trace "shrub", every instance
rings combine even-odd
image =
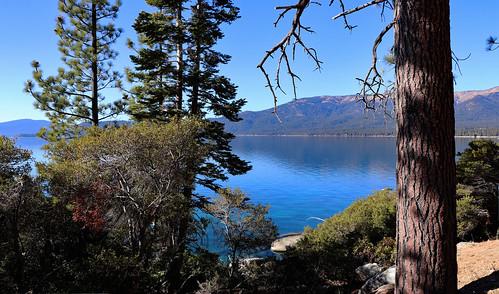
[[[268,250],[272,242],[277,236],[277,228],[268,216],[269,206],[257,205],[250,203],[248,198],[243,192],[238,189],[233,190],[229,189],[220,189],[216,198],[207,207],[207,211],[216,219],[215,224],[215,232],[224,242],[224,244],[228,250],[229,266],[229,278],[231,279],[238,274],[240,260],[246,255],[263,250]]]
[[[485,226],[488,216],[487,210],[483,209],[478,205],[476,203],[475,199],[470,196],[465,196],[457,200],[457,234],[459,239],[464,241],[471,240],[481,240],[486,238],[486,226]]]
[[[72,220],[81,226],[82,234],[89,235],[90,240],[102,240],[109,251],[101,255],[93,252],[89,262],[94,270],[96,279],[101,279],[101,287],[89,290],[98,291],[117,288],[111,282],[119,281],[118,276],[133,284],[129,286],[124,282],[119,284],[129,289],[156,289],[169,287],[169,282],[179,281],[185,250],[195,229],[193,210],[196,199],[185,191],[192,189],[196,170],[206,159],[207,150],[198,140],[205,123],[192,119],[184,119],[165,124],[141,123],[117,128],[89,129],[86,135],[72,140],[54,143],[48,147],[50,162],[40,166],[40,173],[46,181],[49,195],[58,199],[71,209]],[[93,285],[99,286],[97,280]],[[107,266],[109,271],[102,270]]]
[[[395,249],[396,209],[396,194],[389,189],[377,192],[365,199],[358,200],[342,212],[328,219],[315,230],[310,229],[306,230],[305,236],[298,246],[298,252],[307,258],[311,263],[310,265],[318,269],[317,273],[320,277],[347,280],[352,280],[354,269],[361,264],[368,262],[376,262],[387,265],[393,261],[393,253]]]
[[[458,184],[456,192],[457,198],[457,232],[459,240],[464,241],[480,241],[485,240],[496,234],[497,228],[497,198],[498,196],[496,184],[485,182],[482,178],[477,178],[468,185]]]

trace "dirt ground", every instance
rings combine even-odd
[[[457,251],[458,267],[458,285],[461,293],[490,293],[499,294],[499,240],[495,240],[478,243],[459,243]]]

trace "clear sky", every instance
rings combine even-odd
[[[53,32],[57,14],[57,0],[1,0],[0,21],[0,121],[5,121],[24,118],[43,119],[45,115],[33,108],[31,97],[23,93],[23,83],[31,77],[31,61],[35,59],[41,62],[45,74],[53,74],[61,64],[60,57],[57,47],[57,38]],[[303,80],[298,86],[298,97],[352,94],[358,92],[358,84],[355,79],[364,75],[369,66],[372,42],[390,17],[382,21],[379,9],[374,8],[358,13],[351,18],[351,23],[359,26],[351,32],[344,29],[342,21],[334,21],[330,18],[339,12],[338,6],[327,7],[327,1],[322,0],[323,6],[314,6],[307,10],[303,18],[303,23],[312,27],[317,33],[303,37],[309,44],[318,50],[320,58],[324,63],[321,73],[315,71],[312,62],[303,55],[298,55],[294,68]],[[259,110],[272,107],[273,102],[262,75],[256,67],[265,52],[281,39],[284,33],[289,27],[290,17],[286,18],[276,30],[272,25],[278,13],[273,7],[290,3],[294,0],[235,0],[236,4],[241,8],[241,19],[225,28],[226,38],[219,44],[218,49],[233,56],[232,62],[221,70],[239,86],[239,96],[248,100],[245,110]],[[487,89],[499,85],[499,52],[485,52],[485,40],[490,35],[499,34],[499,0],[468,1],[464,0],[451,0],[451,21],[453,50],[458,57],[472,56],[467,60],[461,62],[462,75],[457,75],[455,90]],[[129,52],[125,45],[127,37],[134,38],[132,23],[139,11],[146,8],[143,0],[124,0],[117,25],[126,31],[114,48],[121,52],[116,64],[119,70],[129,66]],[[390,35],[380,49],[381,54],[386,53],[393,39]],[[290,101],[294,97],[280,95],[279,103]],[[347,2],[350,8],[363,1],[353,0]]]

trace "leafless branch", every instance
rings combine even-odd
[[[266,53],[257,67],[261,70],[274,99],[274,112],[277,116],[277,98],[276,89],[285,94],[280,82],[281,68],[283,62],[286,66],[287,72],[291,79],[295,97],[296,99],[296,80],[300,80],[299,76],[295,74],[292,70],[289,57],[287,51],[288,47],[292,48],[291,60],[294,60],[296,48],[299,47],[303,48],[306,54],[313,59],[317,69],[321,69],[321,63],[314,48],[305,45],[300,34],[302,30],[308,32],[313,32],[311,28],[302,25],[301,21],[301,17],[306,8],[311,4],[310,0],[298,0],[297,4],[292,5],[275,7],[281,11],[273,26],[277,26],[282,19],[289,13],[294,11],[294,17],[292,23],[291,28],[281,41]],[[389,114],[387,111],[388,100],[392,97],[393,87],[393,83],[386,83],[382,75],[378,69],[378,48],[386,34],[392,29],[395,23],[391,21],[380,33],[373,44],[372,51],[372,61],[371,66],[366,75],[363,79],[357,78],[361,85],[361,90],[357,95],[359,99],[364,105],[366,109],[375,109],[377,105],[385,109],[385,114]],[[329,5],[333,5],[335,1],[339,3],[342,12],[333,17],[333,19],[343,18],[346,29],[351,30],[356,27],[350,24],[347,17],[352,14],[374,5],[381,6],[381,15],[383,18],[386,8],[393,10],[393,0],[373,0],[358,6],[351,9],[346,9],[343,0],[330,0]],[[270,76],[264,66],[267,62],[269,58],[273,58],[276,53],[281,54],[277,60],[277,67],[275,79],[276,83],[275,87],[271,80]]]
[[[377,52],[378,48],[387,32],[393,27],[395,23],[391,22],[382,30],[376,39],[372,48],[372,61],[371,66],[366,75],[364,79],[356,78],[361,83],[362,87],[360,91],[357,95],[359,99],[359,101],[363,103],[366,109],[375,110],[377,100],[384,101],[388,100],[389,96],[387,94],[391,91],[382,91],[388,88],[387,87],[381,74],[378,69],[378,57]]]
[[[452,59],[454,64],[454,68],[457,69],[461,76],[462,74],[461,68],[460,66],[460,62],[468,60],[471,56],[471,53],[467,54],[469,55],[464,58],[461,58],[456,55],[454,51],[452,51]]]
[[[279,6],[275,8],[278,10],[282,10],[274,24],[275,27],[289,12],[294,11],[294,17],[292,23],[291,28],[282,40],[276,44],[273,48],[267,51],[257,68],[261,70],[266,80],[267,86],[271,92],[274,100],[274,112],[277,116],[277,102],[278,98],[276,92],[276,88],[282,92],[285,93],[281,86],[280,80],[281,68],[282,63],[284,63],[292,82],[295,100],[297,98],[296,87],[296,81],[300,79],[298,75],[293,72],[289,56],[287,50],[291,45],[292,51],[291,59],[295,58],[296,47],[300,47],[305,51],[306,55],[312,58],[317,70],[320,70],[322,62],[318,58],[317,53],[315,49],[306,45],[301,38],[301,34],[302,30],[311,33],[314,31],[309,27],[302,25],[301,20],[302,15],[306,8],[311,4],[317,4],[319,3],[308,0],[299,0],[296,4],[287,6]],[[276,83],[275,87],[271,80],[270,76],[265,68],[265,65],[269,59],[274,57],[277,52],[280,54],[277,64],[276,76],[275,77]]]
[[[344,5],[342,0],[338,0],[340,5],[342,8],[342,12],[339,14],[333,17],[333,21],[341,17],[346,17],[346,16],[356,12],[364,9],[370,6],[379,4],[383,3],[387,3],[387,0],[374,0],[358,6],[354,8],[347,10],[345,10]],[[331,6],[334,2],[334,0],[333,0],[330,3]]]

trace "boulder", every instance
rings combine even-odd
[[[359,292],[364,294],[376,293],[377,290],[381,287],[387,285],[395,285],[395,274],[396,268],[397,267],[393,266],[369,279],[362,287]]]
[[[296,244],[300,241],[304,234],[300,233],[291,233],[293,234],[289,234],[278,237],[271,245],[271,251],[278,253],[286,252],[288,248],[296,246]]]
[[[382,269],[378,264],[374,263],[369,263],[356,268],[355,272],[361,282],[365,282],[366,281],[372,277],[381,273]]]

